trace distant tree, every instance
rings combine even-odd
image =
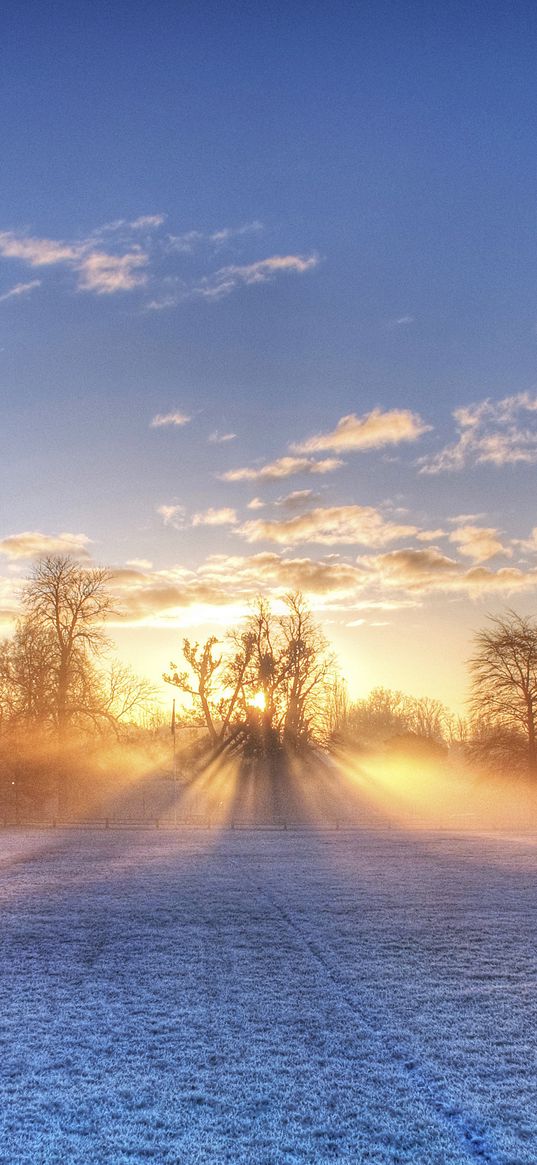
[[[418,697],[409,699],[407,711],[410,731],[414,732],[417,736],[430,740],[441,742],[449,735],[449,723],[450,715],[443,702],[431,697]]]
[[[0,644],[0,722],[3,728],[27,728],[42,726],[49,722],[53,714],[55,689],[54,659],[53,642],[50,630],[41,627],[38,621],[32,618],[18,620],[13,637]]]
[[[365,698],[353,704],[348,717],[349,732],[357,741],[364,742],[383,743],[406,734],[425,740],[432,741],[441,744],[449,738],[452,717],[445,705],[435,698],[429,697],[414,697],[400,691],[377,687]]]
[[[475,650],[470,662],[472,684],[471,711],[479,729],[473,736],[484,741],[488,735],[504,751],[510,741],[514,752],[518,741],[522,742],[528,766],[533,773],[537,773],[537,624],[530,618],[522,617],[510,609],[504,616],[490,617],[488,626],[477,633],[474,640]]]
[[[360,742],[368,741],[381,742],[395,735],[410,729],[409,717],[410,719],[409,697],[399,690],[392,690],[380,686],[373,689],[366,698],[357,701],[352,705],[349,716],[349,728],[352,736]]]

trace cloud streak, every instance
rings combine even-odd
[[[0,254],[6,258],[20,260],[32,268],[65,265],[76,273],[78,290],[110,295],[119,291],[129,291],[146,283],[147,275],[144,269],[149,261],[149,256],[140,246],[136,245],[121,254],[100,250],[92,238],[76,243],[19,235],[13,232],[0,232]]]
[[[420,416],[406,409],[396,409],[385,411],[377,408],[362,416],[350,414],[341,418],[334,430],[312,436],[291,446],[292,451],[298,453],[315,453],[327,451],[340,452],[377,449],[390,445],[414,441],[431,428]]]
[[[453,592],[470,596],[496,592],[506,595],[535,588],[537,584],[537,570],[524,571],[515,567],[503,567],[496,572],[480,565],[467,569],[459,562],[434,548],[421,549],[405,548],[391,551],[379,556],[360,559],[360,564],[371,570],[371,582],[375,581],[380,588],[395,589],[412,594],[420,593],[424,595],[434,592]]]
[[[8,536],[0,541],[0,553],[12,560],[37,559],[41,557],[52,555],[69,555],[79,559],[85,559],[89,558],[88,546],[91,541],[85,534],[62,533],[55,535],[50,535],[37,531],[28,531]]]
[[[335,471],[344,464],[340,459],[332,458],[317,460],[312,458],[291,456],[284,456],[260,467],[244,467],[230,470],[218,475],[220,480],[228,482],[257,481],[275,481],[301,473],[305,474],[322,475]]]
[[[214,527],[230,525],[235,525],[237,522],[237,515],[235,510],[227,507],[219,508],[209,507],[206,511],[193,514],[192,520],[192,526],[210,526]]]
[[[223,298],[241,286],[259,285],[271,282],[280,274],[303,274],[315,268],[319,262],[319,257],[315,254],[309,255],[289,254],[271,256],[246,265],[231,265],[221,268],[210,275],[203,277],[193,289],[192,294],[211,300]]]
[[[156,414],[152,419],[150,423],[150,428],[175,427],[181,427],[187,424],[191,421],[191,417],[177,410],[164,414]]]
[[[0,303],[10,300],[10,299],[25,296],[41,286],[41,280],[33,280],[28,282],[21,282],[15,285],[6,292],[0,295]]]
[[[348,544],[358,544],[366,546],[381,546],[416,533],[416,527],[411,525],[401,525],[386,520],[379,511],[370,506],[349,505],[334,507],[318,507],[301,514],[283,520],[255,519],[249,520],[240,527],[238,533],[249,542],[270,541],[289,546],[308,542],[327,545]]]

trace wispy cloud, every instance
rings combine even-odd
[[[179,504],[163,504],[157,507],[157,512],[163,519],[164,525],[179,529],[184,527],[185,507]]]
[[[435,528],[428,530],[421,530],[416,536],[417,540],[421,542],[434,542],[446,536],[446,532],[441,528]]]
[[[537,397],[525,392],[506,397],[497,401],[487,399],[479,403],[461,407],[455,410],[453,414],[458,430],[457,440],[433,456],[421,459],[418,463],[421,473],[434,474],[446,471],[460,471],[467,467],[488,464],[498,467],[520,463],[533,464],[537,461]]]
[[[34,267],[46,266],[61,263],[76,263],[80,258],[82,244],[73,245],[54,240],[43,238],[35,238],[22,235],[18,235],[13,232],[0,232],[0,254],[7,258],[19,259]]]
[[[27,282],[22,282],[15,285],[6,292],[0,295],[0,303],[18,297],[25,296],[30,293],[41,285],[41,280],[34,280]]]
[[[310,505],[314,502],[320,500],[320,495],[315,493],[310,489],[302,489],[300,490],[295,490],[284,496],[277,499],[276,505],[286,511],[294,512],[303,509],[306,505]]]
[[[143,310],[156,311],[174,307],[183,301],[194,298],[217,300],[229,294],[238,287],[266,283],[286,274],[301,274],[316,266],[319,260],[316,255],[274,254],[243,263],[234,263],[211,270],[219,253],[225,246],[252,250],[252,241],[262,229],[262,224],[256,221],[206,232],[193,230],[181,235],[173,235],[164,231],[165,215],[149,214],[132,219],[121,218],[97,228],[84,238],[70,240],[33,236],[28,231],[0,231],[0,255],[31,268],[64,267],[73,274],[75,287],[79,291],[101,295],[144,289],[150,291]],[[191,274],[192,257],[186,274],[182,269],[181,256],[194,253],[199,272]]]
[[[181,427],[190,422],[191,417],[177,410],[164,414],[158,414],[153,417],[150,423],[150,428],[158,428],[172,426]]]
[[[289,546],[308,542],[328,545],[353,544],[376,547],[416,534],[416,526],[399,524],[386,520],[378,510],[370,506],[348,505],[331,507],[318,507],[301,514],[282,520],[256,519],[248,520],[237,531],[250,542],[269,541]]]
[[[0,232],[0,254],[7,258],[20,260],[30,267],[65,265],[77,273],[77,289],[98,294],[112,294],[119,291],[131,290],[146,283],[147,274],[140,269],[147,267],[150,258],[142,248],[136,245],[120,254],[104,251],[96,246],[95,239],[90,238],[76,243],[19,235],[14,232]]]
[[[192,290],[192,294],[211,300],[219,299],[228,295],[239,286],[257,285],[271,282],[280,274],[303,274],[315,268],[319,262],[319,258],[316,254],[308,255],[289,254],[287,255],[274,255],[246,265],[231,265],[224,267],[209,275],[202,278]]]
[[[233,525],[237,523],[237,515],[235,510],[227,507],[219,508],[210,507],[205,511],[194,514],[192,518],[192,526],[218,526]]]
[[[169,249],[182,253],[190,253],[202,246],[208,246],[214,249],[219,249],[234,240],[244,236],[262,233],[264,224],[257,220],[234,227],[225,227],[212,231],[205,232],[193,229],[178,235],[167,235],[167,245]]]
[[[34,559],[49,555],[70,555],[79,559],[89,559],[88,547],[91,542],[90,538],[83,534],[65,533],[50,535],[37,531],[27,531],[9,536],[0,541],[0,553],[13,560],[24,559]]]
[[[100,295],[132,290],[145,284],[147,280],[147,273],[141,269],[147,267],[149,260],[148,256],[142,249],[136,249],[119,256],[100,251],[94,251],[82,256],[77,265],[79,276],[78,286],[80,290],[94,292]]]
[[[300,473],[306,474],[321,475],[335,471],[344,464],[340,459],[330,458],[320,460],[304,457],[284,456],[260,467],[244,467],[230,470],[218,475],[221,480],[231,482],[254,481],[272,481],[282,479]]]
[[[537,525],[532,530],[529,537],[526,539],[517,539],[513,540],[513,544],[520,548],[524,553],[537,554]]]
[[[108,235],[124,234],[134,232],[151,232],[156,230],[165,223],[166,217],[164,214],[150,214],[148,215],[140,215],[135,220],[130,220],[123,218],[118,219],[99,227],[93,232],[91,237],[95,239],[103,238]]]
[[[341,418],[334,430],[312,436],[291,446],[292,451],[299,453],[313,453],[325,451],[344,452],[342,451],[377,449],[385,446],[416,440],[431,428],[420,416],[406,409],[396,409],[384,411],[378,407],[361,416],[350,414]]]
[[[236,439],[237,434],[230,432],[220,434],[217,430],[211,434],[208,439],[209,443],[216,444],[224,444]]]

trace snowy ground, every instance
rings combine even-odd
[[[535,841],[528,836],[461,838],[438,834],[299,832],[15,831],[0,832],[0,1076],[0,1162],[4,1165],[58,1163],[190,1165],[233,1161],[244,1165],[335,1161],[427,1165],[479,1161],[495,1165],[534,1165],[537,1160],[537,889]]]

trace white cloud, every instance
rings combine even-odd
[[[349,505],[334,507],[319,507],[302,514],[283,520],[255,519],[246,521],[237,532],[250,542],[270,541],[289,546],[307,542],[329,545],[344,544],[361,544],[367,546],[382,546],[390,542],[416,533],[416,527],[411,525],[400,525],[386,520],[379,511],[370,506]]]
[[[19,236],[12,232],[0,232],[0,254],[7,258],[19,259],[34,267],[53,265],[60,263],[75,263],[81,258],[81,244],[69,244],[59,241],[42,238],[35,238],[27,236]]]
[[[91,541],[85,534],[62,533],[55,535],[49,535],[36,531],[28,531],[8,536],[0,541],[0,553],[13,560],[24,559],[35,559],[52,555],[68,555],[81,559],[89,558],[88,546]]]
[[[221,434],[217,430],[211,434],[208,439],[209,443],[216,444],[220,444],[227,443],[231,441],[236,439],[237,434],[230,432],[225,433]]]
[[[166,526],[171,526],[178,530],[184,526],[185,507],[179,504],[164,504],[157,507],[157,512],[162,518]]]
[[[192,518],[192,526],[215,526],[234,525],[237,521],[237,515],[235,510],[231,508],[217,508],[209,507],[207,511],[194,514]]]
[[[207,232],[191,231],[183,235],[165,235],[161,229],[166,217],[161,214],[147,214],[131,220],[121,218],[97,228],[84,238],[72,240],[52,239],[14,231],[0,231],[0,255],[35,268],[62,266],[73,273],[77,290],[100,295],[109,295],[149,287],[150,295],[142,310],[155,311],[177,306],[180,302],[193,297],[216,300],[239,287],[269,282],[279,276],[290,273],[301,274],[315,267],[319,261],[317,255],[271,255],[253,262],[229,264],[207,274],[207,268],[213,256],[233,241],[237,245],[262,230],[262,225],[257,221]],[[174,255],[177,264],[181,255],[198,249],[202,242],[205,246],[197,260],[205,266],[200,274],[182,278],[181,270],[173,270]],[[166,274],[161,273],[163,255],[166,259]]]
[[[158,414],[153,417],[150,423],[150,428],[158,428],[170,426],[182,427],[191,421],[191,417],[177,410],[166,414]]]
[[[276,255],[245,265],[229,265],[201,279],[193,289],[193,294],[211,300],[218,299],[228,295],[238,287],[272,282],[277,275],[286,274],[303,274],[315,268],[319,262],[318,256],[313,254],[308,256],[300,255]]]
[[[205,232],[193,229],[178,235],[168,235],[167,240],[168,249],[182,253],[190,253],[202,246],[207,246],[217,249],[240,237],[253,234],[257,234],[263,231],[263,224],[257,220],[234,227],[225,227],[209,232]]]
[[[221,480],[230,482],[253,481],[266,481],[277,480],[301,473],[319,475],[335,471],[344,464],[341,460],[334,458],[329,458],[318,461],[312,458],[289,456],[284,456],[272,462],[257,468],[245,467],[227,471],[218,475]]]
[[[491,527],[486,528],[473,525],[462,525],[453,530],[449,535],[449,541],[455,544],[462,555],[472,558],[476,562],[483,562],[499,554],[510,557],[513,552],[504,547],[498,536],[498,530]]]
[[[509,396],[497,401],[487,399],[479,403],[460,407],[453,412],[458,431],[457,440],[433,456],[419,459],[420,473],[434,474],[446,471],[460,471],[465,468],[483,464],[488,464],[498,467],[520,463],[532,464],[537,462],[537,397],[526,392]]]
[[[291,446],[292,451],[299,453],[315,453],[323,451],[344,452],[342,451],[377,449],[385,446],[418,439],[422,434],[430,430],[430,426],[424,422],[420,416],[406,409],[396,409],[385,411],[375,407],[370,413],[359,416],[352,414],[342,417],[334,430],[315,435]]]
[[[155,214],[153,215],[142,215],[128,224],[132,230],[138,230],[155,229],[164,223],[166,216],[162,214]]]
[[[2,302],[18,297],[27,295],[41,285],[41,280],[33,280],[28,282],[22,282],[15,285],[6,292],[0,295],[0,302]]]
[[[433,542],[446,536],[446,532],[441,528],[436,528],[431,530],[421,530],[416,536],[417,540],[421,542]]]
[[[310,489],[293,490],[288,494],[277,499],[276,505],[285,510],[293,512],[304,508],[304,506],[320,499],[320,495],[315,493]]]
[[[514,545],[518,546],[524,551],[532,554],[537,552],[537,526],[534,526],[528,539],[518,539],[514,540]]]
[[[258,510],[265,507],[265,504],[260,497],[255,497],[247,503],[247,508],[251,510]]]
[[[200,621],[217,620],[219,610],[225,619],[239,617],[247,612],[252,596],[261,592],[275,598],[300,589],[319,608],[355,601],[369,575],[357,565],[313,560],[309,558],[283,558],[278,553],[270,552],[247,556],[212,555],[196,571],[178,567],[161,571],[119,569],[113,572],[113,584],[122,618],[134,623],[142,621],[156,623],[188,618],[188,612]]]
[[[372,581],[376,580],[379,587],[396,588],[410,593],[451,592],[472,595],[496,592],[506,594],[535,588],[537,584],[537,571],[523,571],[514,567],[505,567],[495,571],[482,566],[475,566],[468,570],[456,560],[433,548],[421,549],[406,548],[391,551],[381,555],[360,559],[359,564],[370,569],[372,573]]]
[[[74,243],[20,235],[10,232],[0,232],[0,253],[7,258],[17,259],[32,267],[39,267],[65,264],[77,273],[79,290],[90,291],[100,294],[109,294],[134,288],[146,282],[147,274],[139,269],[147,265],[150,257],[139,247],[133,247],[122,254],[109,253],[95,247],[95,239],[89,239]]]
[[[77,264],[79,275],[78,288],[83,291],[90,291],[99,294],[113,294],[120,291],[129,291],[146,283],[148,274],[140,268],[145,268],[149,261],[148,255],[140,249],[136,249],[119,256],[100,251],[93,251],[81,258]]]
[[[180,301],[181,297],[178,293],[167,293],[157,298],[153,299],[145,303],[143,310],[147,312],[167,310],[177,307]]]

